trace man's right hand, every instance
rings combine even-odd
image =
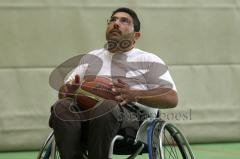
[[[74,92],[79,88],[80,84],[80,77],[79,75],[75,75],[75,79],[71,81],[68,82],[61,87],[59,91],[58,98],[60,99],[68,97],[72,97],[74,96]]]

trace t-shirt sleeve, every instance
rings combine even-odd
[[[168,67],[162,59],[157,56],[153,54],[149,54],[152,56],[147,56],[145,60],[148,61],[152,61],[150,65],[149,63],[149,70],[147,74],[146,75],[146,79],[148,87],[148,89],[153,89],[158,87],[169,88],[174,90],[177,91],[176,86],[170,74]]]

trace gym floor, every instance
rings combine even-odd
[[[216,144],[200,144],[192,145],[192,148],[196,157],[196,159],[240,159],[240,143],[220,143]],[[0,159],[34,159],[37,157],[37,153],[39,153],[34,151],[35,152],[30,151],[32,152],[0,152]],[[139,156],[135,159],[148,159],[148,155],[146,154],[144,154]],[[125,156],[115,156],[116,159],[121,159],[126,158]]]

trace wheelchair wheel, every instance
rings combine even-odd
[[[54,135],[52,131],[51,133],[46,140],[42,146],[37,158],[38,159],[60,159],[60,156],[57,150],[54,138]]]
[[[153,120],[149,127],[147,131],[147,138],[149,154],[149,158],[152,159],[194,159],[194,156],[189,144],[185,137],[183,135],[177,127],[170,123],[158,119],[154,119],[156,120]]]

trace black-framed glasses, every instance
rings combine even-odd
[[[108,24],[112,24],[117,22],[118,20],[120,24],[125,25],[130,25],[131,24],[131,20],[125,17],[119,17],[121,18],[117,17],[113,17],[115,16],[111,17],[111,18],[107,20]]]

